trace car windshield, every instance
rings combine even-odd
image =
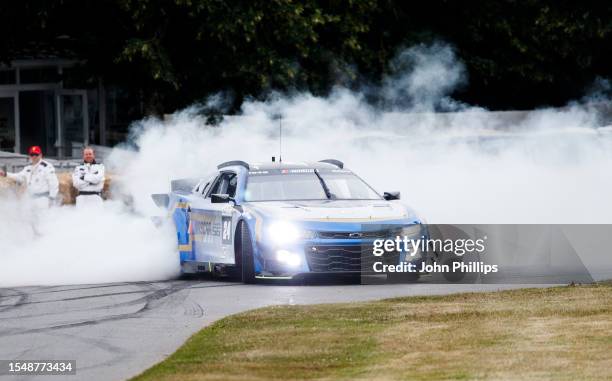
[[[332,199],[357,200],[379,200],[382,198],[361,179],[352,173],[348,172],[333,172],[321,171],[320,176],[324,181],[328,188]]]
[[[320,172],[321,180],[313,170],[303,173],[278,172],[253,175],[249,175],[245,193],[245,201],[291,201],[306,200],[349,199],[373,199],[380,200],[380,196],[359,178],[350,172],[342,173]],[[330,197],[327,196],[325,186],[329,191]]]

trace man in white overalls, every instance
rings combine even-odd
[[[73,186],[80,192],[76,199],[76,206],[81,207],[93,205],[100,206],[102,205],[101,193],[103,189],[105,180],[105,169],[103,164],[96,162],[94,150],[87,146],[83,151],[83,163],[76,167],[72,176]]]
[[[31,164],[23,168],[23,170],[17,173],[6,173],[0,169],[0,176],[5,176],[15,181],[21,185],[25,185],[27,194],[30,198],[35,209],[47,209],[52,205],[56,204],[59,188],[59,183],[53,165],[43,159],[42,151],[39,146],[31,146],[28,151]]]

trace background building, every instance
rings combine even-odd
[[[94,83],[81,80],[82,62],[76,58],[63,58],[54,54],[45,54],[44,50],[34,55],[27,55],[0,66],[0,151],[19,153],[25,153],[28,147],[34,145],[41,146],[45,155],[62,159],[80,156],[82,148],[87,144],[113,145],[125,139],[129,123],[143,115],[136,102],[130,102],[127,92],[115,86],[106,87],[100,78]]]
[[[29,144],[39,144],[52,156],[69,157],[87,142],[111,146],[126,139],[128,124],[145,116],[163,116],[196,104],[214,125],[221,115],[239,112],[244,100],[265,100],[270,94],[304,92],[324,96],[337,87],[365,90],[367,101],[383,106],[387,102],[376,88],[417,64],[413,53],[427,45],[432,52],[452,51],[462,72],[448,95],[458,101],[496,111],[526,110],[544,107],[562,107],[570,102],[609,99],[612,94],[612,8],[607,1],[573,2],[552,2],[544,0],[525,2],[453,2],[438,0],[419,3],[381,0],[350,2],[293,1],[279,2],[173,1],[169,2],[68,0],[26,1],[7,0],[0,3],[0,150],[23,152]],[[442,101],[433,111],[450,112]],[[210,98],[223,100],[208,108]]]

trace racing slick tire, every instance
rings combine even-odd
[[[240,220],[237,230],[238,234],[237,233],[238,241],[236,246],[235,255],[236,269],[240,276],[242,282],[250,284],[255,282],[254,269],[253,249],[251,237],[247,224]]]

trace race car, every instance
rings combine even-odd
[[[182,179],[172,181],[170,193],[151,195],[157,205],[166,209],[167,217],[173,219],[176,229],[182,274],[206,272],[233,275],[250,284],[257,279],[290,279],[313,274],[364,274],[372,271],[371,262],[382,259],[372,255],[373,240],[399,237],[423,237],[427,232],[422,220],[408,207],[398,202],[400,196],[399,192],[385,192],[382,196],[338,160],[328,159],[312,163],[292,163],[278,162],[249,164],[243,161],[231,161],[220,164],[215,172],[200,179]],[[385,263],[413,262],[417,268],[425,258],[421,256],[399,251],[384,256]]]

